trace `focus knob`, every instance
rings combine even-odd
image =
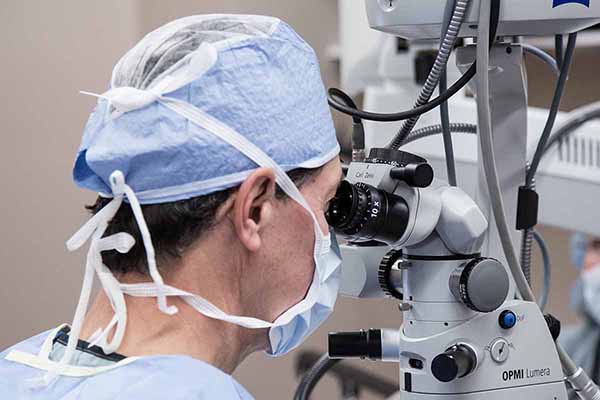
[[[435,378],[442,382],[450,382],[458,378],[462,378],[470,373],[475,369],[477,362],[476,356],[473,350],[469,347],[465,345],[460,344],[451,347],[444,352],[433,359],[431,366],[431,371]]]
[[[394,249],[388,252],[383,258],[380,263],[378,273],[378,278],[380,286],[384,293],[390,297],[393,297],[399,300],[403,300],[403,295],[401,291],[399,291],[396,284],[394,284],[392,277],[392,268],[397,261],[402,257],[402,251]]]
[[[502,264],[497,260],[490,258],[480,258],[471,261],[455,270],[450,277],[450,289],[456,299],[462,302],[471,309],[480,312],[491,312],[495,310],[503,304],[508,294],[510,283],[508,273]]]

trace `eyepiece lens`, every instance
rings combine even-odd
[[[355,189],[349,182],[343,181],[340,185],[334,198],[331,202],[328,210],[326,214],[326,218],[329,224],[330,225],[335,228],[341,228],[347,224],[350,218],[354,207],[353,206],[356,200],[354,195]]]

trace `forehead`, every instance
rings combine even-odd
[[[330,161],[322,167],[321,171],[314,179],[312,186],[316,189],[320,191],[329,192],[336,190],[341,180],[343,180],[343,174],[340,161],[338,157]]]

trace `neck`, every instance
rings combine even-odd
[[[250,353],[266,348],[268,335],[265,329],[246,329],[233,324],[205,317],[179,298],[170,296],[167,300],[169,305],[177,305],[179,312],[172,316],[164,314],[157,307],[156,298],[132,297],[126,295],[127,315],[127,324],[125,336],[117,352],[125,356],[186,355],[208,363],[230,374]],[[166,274],[162,274],[166,284],[197,294],[208,300],[225,312],[232,315],[253,315],[254,310],[248,310],[243,307],[244,301],[238,294],[244,291],[237,287],[236,270],[223,265],[222,259],[233,261],[235,257],[223,258],[210,256],[197,249],[192,251]],[[99,328],[104,328],[113,317],[114,312],[105,293],[101,289],[85,320],[80,339],[87,339]],[[148,282],[150,278],[131,275],[117,277],[121,283]]]

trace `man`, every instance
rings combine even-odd
[[[600,382],[600,240],[588,237],[578,232],[571,238],[571,263],[581,271],[579,280],[573,289],[571,303],[572,308],[581,315],[582,321],[579,325],[565,329],[558,339],[578,366],[579,364],[595,382]],[[570,398],[577,399],[576,393],[571,393]]]
[[[210,15],[178,19],[150,33],[118,62],[113,72],[110,90],[102,95],[86,127],[72,176],[79,186],[101,193],[95,205],[88,207],[94,215],[66,244],[71,251],[90,241],[81,296],[72,325],[60,327],[27,340],[0,354],[0,398],[87,399],[249,399],[249,395],[230,375],[249,353],[262,350],[277,357],[295,348],[327,318],[334,305],[339,285],[340,261],[334,236],[330,236],[324,214],[341,178],[338,148],[315,53],[288,25],[274,18],[256,16]],[[94,276],[98,277],[103,288],[86,314]]]

